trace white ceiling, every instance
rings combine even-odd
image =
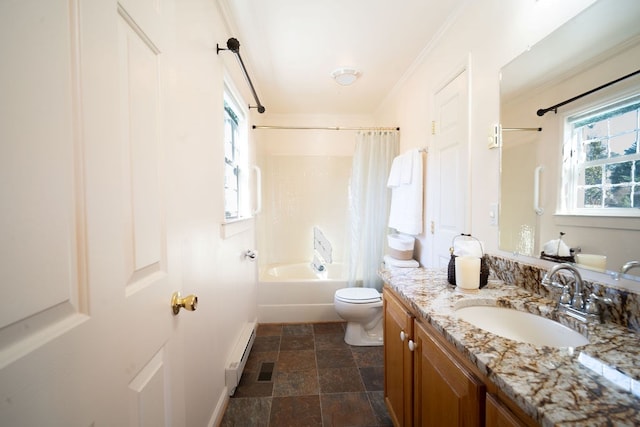
[[[503,102],[519,96],[541,86],[559,82],[640,42],[640,1],[628,0],[623,3],[619,0],[600,0],[589,7],[517,58],[502,69],[501,94]]]
[[[268,113],[295,114],[371,114],[379,106],[451,17],[466,0],[218,0],[232,35],[240,41],[240,53],[262,104]],[[362,74],[352,86],[339,86],[329,74],[340,67],[356,68]],[[220,40],[219,44],[224,47],[227,40]]]

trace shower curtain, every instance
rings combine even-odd
[[[376,288],[380,292],[383,284],[377,273],[384,256],[385,243],[389,213],[390,193],[387,187],[387,182],[392,162],[399,150],[399,135],[397,131],[369,131],[358,133],[349,188],[349,233],[347,258],[348,270],[348,285]]]

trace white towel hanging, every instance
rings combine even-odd
[[[411,184],[413,176],[413,166],[414,160],[413,152],[408,152],[401,156],[401,164],[402,170],[401,168],[400,184],[403,185]]]
[[[393,160],[389,175],[388,181],[386,186],[390,188],[396,187],[401,184],[402,164],[402,160],[400,156],[396,156]]]
[[[395,158],[392,164],[392,170],[390,174],[390,182],[393,174],[398,176],[393,176],[393,181],[396,185],[389,185],[392,189],[392,196],[388,226],[401,232],[412,235],[416,235],[422,233],[423,199],[423,168],[421,154],[419,150],[415,149]],[[410,162],[408,168],[410,171],[409,178],[404,178],[403,176],[405,162]],[[397,173],[393,171],[393,165],[396,164],[401,168]],[[403,184],[402,181],[409,181]]]

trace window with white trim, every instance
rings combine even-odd
[[[248,184],[247,180],[248,160],[248,142],[246,128],[245,113],[239,106],[229,88],[225,84],[224,103],[224,197],[225,220],[236,220],[248,216]]]
[[[566,123],[566,140],[563,151],[563,203],[567,204],[560,211],[575,214],[614,216],[640,216],[640,158],[638,143],[640,130],[640,93],[636,95],[568,117]]]

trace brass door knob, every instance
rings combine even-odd
[[[181,308],[183,308],[189,311],[195,311],[197,307],[198,301],[198,297],[194,295],[189,295],[183,298],[181,297],[179,292],[174,292],[171,299],[171,303],[173,314],[176,315],[179,313]]]

